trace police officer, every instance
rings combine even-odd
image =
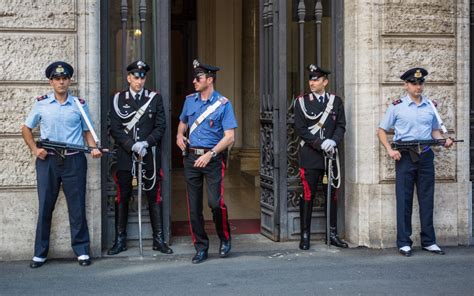
[[[193,64],[194,68],[194,77],[193,82],[196,93],[187,96],[184,105],[180,118],[177,135],[177,144],[184,153],[184,171],[187,184],[189,213],[193,242],[197,253],[192,259],[192,263],[200,263],[207,259],[209,244],[209,240],[204,228],[203,207],[203,180],[205,176],[207,184],[208,204],[212,211],[217,233],[220,239],[220,257],[227,257],[231,248],[231,240],[228,216],[228,210],[224,202],[223,189],[225,162],[225,155],[229,146],[234,143],[234,129],[238,127],[230,101],[214,89],[218,67],[202,64],[195,60]],[[184,136],[189,127],[189,137]]]
[[[81,113],[80,107],[91,122],[88,107],[84,100],[73,96],[68,92],[74,70],[72,66],[65,62],[60,61],[50,64],[44,72],[53,90],[51,93],[37,97],[34,105],[22,127],[22,136],[32,152],[36,157],[36,167],[39,207],[34,252],[30,267],[35,268],[41,267],[46,261],[48,255],[52,216],[61,184],[65,194],[69,216],[72,248],[78,259],[79,265],[86,266],[91,265],[90,252],[90,242],[86,216],[85,202],[87,162],[84,152],[72,151],[63,151],[60,156],[58,150],[49,150],[38,148],[33,138],[32,129],[40,124],[40,138],[52,141],[84,146],[84,139],[88,146],[95,147],[96,143]],[[91,153],[92,157],[99,158],[103,154],[97,149],[93,149]]]
[[[327,157],[335,155],[344,135],[346,122],[343,103],[340,97],[327,93],[325,89],[328,83],[328,76],[330,72],[312,64],[308,66],[309,76],[309,85],[311,92],[299,97],[295,102],[295,129],[301,140],[299,152],[300,175],[304,190],[304,194],[300,201],[300,217],[301,237],[299,248],[303,250],[308,250],[310,246],[311,221],[313,202],[318,185],[326,174]],[[337,229],[337,191],[333,187],[331,200],[330,227],[330,243],[338,247],[347,248],[347,243],[338,238]],[[340,172],[336,169],[334,173],[335,178],[331,184],[340,184]],[[322,184],[324,191],[328,185]]]
[[[146,80],[146,75],[150,68],[145,62],[138,60],[127,66],[129,88],[115,94],[112,99],[112,106],[110,114],[111,127],[110,132],[118,147],[117,156],[117,170],[115,178],[117,184],[116,209],[116,237],[114,246],[108,251],[108,255],[114,255],[126,250],[128,211],[129,200],[132,195],[132,179],[140,174],[137,168],[139,156],[143,157],[143,177],[144,185],[143,189],[147,194],[150,219],[153,233],[153,249],[165,254],[172,254],[173,252],[164,239],[163,226],[161,189],[161,168],[160,145],[166,126],[164,109],[161,95],[144,87]]]
[[[433,224],[434,190],[435,177],[434,164],[434,153],[429,147],[425,147],[416,162],[412,161],[409,152],[393,150],[387,139],[387,131],[394,129],[394,141],[407,141],[422,140],[443,139],[440,129],[440,123],[437,119],[437,112],[435,106],[426,96],[422,95],[424,86],[425,78],[428,74],[427,70],[420,68],[412,68],[399,77],[404,81],[404,86],[407,94],[403,97],[392,102],[378,128],[378,136],[380,141],[386,149],[390,157],[396,161],[396,187],[397,221],[397,245],[400,254],[408,257],[412,255],[412,241],[410,237],[412,233],[411,219],[414,187],[416,183],[420,211],[421,231],[421,245],[424,250],[441,255],[445,254],[436,243],[436,239]],[[449,137],[445,143],[445,147],[449,147],[454,143]]]

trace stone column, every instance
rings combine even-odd
[[[240,160],[240,169],[246,171],[258,171],[260,166],[259,161],[260,132],[259,115],[260,102],[259,101],[259,26],[259,2],[256,0],[249,0],[242,3],[242,76],[242,121],[241,125],[242,129],[242,147],[239,154]]]
[[[388,105],[403,94],[402,84],[398,77],[406,70],[418,66],[426,68],[430,72],[424,92],[438,103],[438,107],[451,135],[466,141],[450,150],[436,149],[435,228],[439,245],[450,245],[467,244],[472,234],[472,208],[471,183],[469,179],[469,43],[468,32],[469,1],[439,1],[431,0],[417,1],[361,0],[347,0],[345,4],[344,34],[345,38],[345,99],[348,128],[345,147],[346,239],[357,245],[380,248],[396,246],[396,219],[394,173],[394,162],[387,156],[384,148],[380,145],[376,135],[378,125]],[[419,245],[419,220],[417,200],[415,195],[413,214],[413,238],[415,245]]]

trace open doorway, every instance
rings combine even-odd
[[[172,175],[171,208],[172,236],[190,235],[189,230],[186,196],[186,185],[183,172],[181,151],[175,146],[175,136],[181,110],[186,96],[194,91],[192,84],[192,60],[197,58],[204,63],[218,66],[222,69],[218,74],[216,89],[231,101],[238,123],[236,134],[236,142],[230,156],[229,167],[226,171],[224,183],[225,189],[224,198],[229,211],[230,226],[233,234],[260,233],[259,143],[260,135],[259,125],[258,36],[258,0],[244,1],[235,0],[229,1],[205,0],[194,1],[171,1],[171,109]],[[215,233],[211,212],[207,205],[207,199],[204,195],[204,215],[206,222],[206,231],[210,234]]]

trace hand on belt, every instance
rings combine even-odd
[[[203,155],[208,152],[212,150],[208,148],[195,148],[191,147],[190,146],[189,151],[195,155],[199,156]]]

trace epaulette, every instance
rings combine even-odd
[[[78,98],[78,101],[83,105],[86,103],[84,99],[80,98]]]
[[[397,105],[401,103],[403,101],[400,99],[395,99],[397,100],[393,100],[392,103],[393,105]]]
[[[228,102],[228,99],[224,97],[220,97],[219,100],[223,106],[225,104]]]
[[[310,93],[303,93],[299,95],[298,95],[296,99],[304,98],[305,96],[309,96]]]
[[[188,95],[185,97],[188,98],[195,97],[197,93],[193,93]]]
[[[47,95],[42,95],[44,96],[40,96],[36,97],[37,102],[38,101],[41,101],[47,98],[49,96]]]
[[[436,103],[433,99],[432,102],[435,107],[437,107],[438,106],[437,101]]]

